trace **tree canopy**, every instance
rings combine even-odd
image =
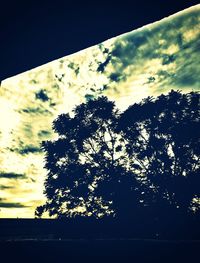
[[[185,213],[198,213],[199,209],[200,158],[199,135],[200,126],[199,121],[200,114],[199,105],[199,93],[195,92],[183,94],[179,91],[172,91],[168,94],[155,98],[149,97],[131,106],[123,112],[119,111],[113,102],[104,97],[100,97],[77,106],[71,114],[61,114],[53,123],[53,129],[59,135],[56,140],[42,142],[42,148],[45,153],[45,167],[48,171],[45,181],[45,193],[47,200],[45,204],[37,208],[35,216],[41,216],[45,210],[52,216],[58,217],[91,216],[98,218],[106,216],[114,216],[120,218],[137,216],[145,211],[152,210],[156,213],[167,213],[171,211],[181,211]]]
[[[144,183],[147,187],[146,195],[149,196],[144,200],[147,206],[152,207],[157,206],[160,212],[165,213],[169,212],[167,208],[175,209],[184,213],[197,209],[198,204],[200,179],[200,143],[199,134],[200,126],[199,122],[200,112],[200,107],[199,93],[194,92],[183,94],[181,92],[172,90],[168,95],[162,95],[155,99],[151,97],[144,99],[141,103],[130,106],[121,116],[120,126],[128,143],[128,157],[134,164],[138,163],[133,172],[141,176]]]

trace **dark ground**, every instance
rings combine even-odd
[[[116,222],[104,221],[98,223],[95,221],[86,221],[82,220],[76,221],[59,220],[5,219],[0,219],[0,262],[29,262],[71,262],[69,263],[78,262],[134,262],[163,263],[168,262],[170,263],[199,262],[200,240],[188,238],[184,240],[180,238],[166,239],[151,235],[151,231],[143,233],[139,229],[138,231],[131,229],[129,232],[125,226],[120,227]]]
[[[200,241],[169,241],[147,240],[122,240],[118,239],[114,240],[79,240],[44,240],[40,241],[28,240],[0,242],[0,250],[1,258],[5,258],[5,262],[69,262],[71,263],[76,262],[145,262],[151,263],[180,262],[199,262]]]

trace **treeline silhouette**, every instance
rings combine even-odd
[[[45,181],[45,193],[47,200],[45,204],[36,209],[36,217],[41,217],[46,211],[52,218],[65,219],[75,222],[99,222],[96,224],[111,224],[105,222],[113,222],[113,233],[117,231],[123,235],[147,237],[199,237],[200,201],[200,142],[199,138],[200,96],[198,92],[183,93],[173,90],[166,95],[161,95],[156,98],[148,97],[139,103],[135,103],[123,112],[119,111],[113,102],[104,97],[100,97],[77,106],[71,114],[61,114],[53,123],[53,129],[58,135],[58,139],[42,142],[42,148],[45,152],[45,167],[48,171]]]

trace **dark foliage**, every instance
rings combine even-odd
[[[197,218],[199,214],[199,188],[200,178],[199,174],[200,162],[199,132],[200,128],[199,119],[200,112],[199,107],[199,93],[194,92],[183,94],[178,91],[172,91],[168,94],[156,98],[148,97],[140,103],[132,105],[125,112],[120,113],[112,102],[103,97],[83,103],[74,109],[73,116],[66,114],[59,115],[53,124],[54,131],[59,135],[57,140],[43,142],[42,147],[46,154],[45,161],[45,167],[48,171],[45,183],[45,193],[47,200],[45,205],[37,208],[35,216],[40,216],[46,211],[57,218],[78,216],[100,218],[107,216],[125,220],[132,220],[136,223],[147,218],[148,226],[162,222],[166,224],[166,216],[170,215],[177,222],[181,219],[191,217]]]
[[[130,107],[122,114],[120,122],[120,129],[124,132],[124,136],[127,141],[128,157],[134,164],[134,173],[138,174],[146,187],[144,202],[151,209],[156,208],[156,212],[165,216],[169,213],[188,213],[197,212],[199,193],[200,178],[199,174],[200,166],[200,146],[199,134],[200,126],[199,122],[200,112],[200,105],[199,94],[193,92],[186,94],[179,92],[171,91],[167,96],[162,95],[155,99],[149,97],[141,102]]]

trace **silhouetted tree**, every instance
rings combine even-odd
[[[200,139],[199,137],[200,125],[199,121],[200,117],[200,94],[194,92],[183,94],[181,92],[172,90],[168,95],[162,95],[155,99],[151,97],[146,98],[140,103],[130,106],[122,115],[120,121],[120,127],[123,132],[123,136],[126,140],[128,158],[131,164],[133,173],[138,175],[146,188],[143,203],[152,210],[156,209],[157,213],[165,215],[168,213],[181,212],[185,214],[199,208],[199,203],[200,193],[199,189],[200,183]]]
[[[168,94],[155,98],[149,97],[129,107],[124,113],[120,113],[116,108],[114,103],[103,97],[82,104],[75,108],[72,115],[62,114],[53,122],[53,130],[58,133],[58,140],[44,142],[42,146],[46,154],[45,161],[45,167],[48,171],[45,183],[45,193],[47,200],[45,205],[37,208],[35,215],[39,216],[45,211],[49,212],[50,216],[63,217],[78,216],[76,215],[100,217],[112,215],[121,218],[145,217],[149,214],[153,218],[164,216],[168,213],[175,214],[179,211],[184,214],[195,210],[199,212],[199,188],[200,178],[199,173],[200,167],[199,126],[199,93],[194,92],[183,94],[178,91],[172,91]]]
[[[47,177],[45,181],[45,193],[47,200],[45,205],[37,208],[36,215],[39,216],[45,211],[49,212],[50,216],[62,217],[78,216],[76,215],[100,217],[107,215],[115,215],[119,217],[130,215],[135,210],[139,203],[139,186],[134,174],[129,170],[124,141],[119,130],[117,132],[118,119],[120,115],[113,102],[108,101],[105,97],[104,97],[84,103],[75,108],[72,115],[66,114],[61,115],[53,122],[53,129],[57,132],[59,136],[57,140],[44,142],[42,146],[46,154],[45,161],[45,167],[48,171]]]

